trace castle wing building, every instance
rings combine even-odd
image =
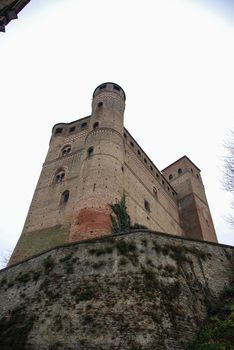
[[[107,82],[97,87],[93,93],[92,112],[90,116],[68,123],[58,123],[53,128],[49,148],[35,191],[22,233],[11,258],[12,264],[51,248],[66,243],[110,235],[112,231],[111,212],[110,204],[118,203],[125,194],[127,210],[132,222],[143,225],[152,230],[188,238],[217,242],[216,236],[199,168],[186,155],[161,171],[157,168],[131,135],[124,127],[125,92],[118,84]]]

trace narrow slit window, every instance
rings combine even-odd
[[[156,187],[153,187],[153,193],[155,198],[158,199],[158,195]]]
[[[67,190],[63,192],[61,196],[61,203],[60,201],[61,205],[64,205],[68,202],[69,198],[69,191]]]
[[[94,151],[94,148],[92,147],[90,147],[87,152],[88,158],[89,158],[93,155]]]
[[[150,205],[148,201],[146,200],[144,200],[144,206],[147,211],[150,212]]]

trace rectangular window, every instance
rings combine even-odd
[[[56,128],[55,133],[56,134],[61,134],[63,130],[62,128]]]
[[[150,212],[150,205],[148,201],[146,200],[144,200],[144,206],[147,211]]]
[[[70,133],[75,131],[75,126],[71,127],[70,127],[69,131]]]
[[[85,122],[81,124],[81,128],[83,128],[87,127],[87,122]]]

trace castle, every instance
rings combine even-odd
[[[19,1],[11,0],[1,0],[0,3],[0,32],[5,32],[5,27],[10,21],[18,18],[18,13],[32,0],[17,0]]]
[[[217,242],[215,231],[199,169],[188,157],[184,156],[160,172],[131,135],[124,127],[123,121],[125,105],[125,93],[119,85],[109,82],[98,85],[93,94],[92,111],[90,116],[68,123],[58,123],[53,128],[48,153],[39,178],[22,233],[10,260],[11,265],[39,253],[62,244],[111,234],[111,204],[119,202],[125,193],[127,210],[132,222],[144,225],[150,229],[156,231],[199,240]]]

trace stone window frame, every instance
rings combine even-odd
[[[87,151],[87,158],[91,158],[93,156],[94,152],[94,147],[92,146],[90,146]]]
[[[69,129],[69,133],[75,132],[76,128],[76,126],[71,126]]]
[[[153,190],[153,192],[155,199],[159,200],[158,199],[158,191],[156,187],[154,185]]]
[[[61,127],[57,127],[55,130],[54,135],[58,135],[63,133],[63,128]]]
[[[93,125],[93,129],[95,129],[99,127],[99,122],[95,122]]]
[[[70,194],[69,190],[65,190],[62,194],[61,196],[60,203],[61,206],[65,206],[69,200]]]
[[[144,207],[147,212],[150,212],[150,204],[145,198],[144,200]]]
[[[88,123],[87,122],[83,122],[80,127],[82,128],[80,129],[83,129],[87,127],[88,125]]]
[[[63,146],[61,150],[61,156],[64,156],[62,157],[66,156],[71,153],[71,150],[72,148],[70,144],[66,144],[68,145]]]
[[[56,185],[63,183],[65,181],[66,171],[64,168],[59,168],[55,173],[53,181],[53,184]]]

